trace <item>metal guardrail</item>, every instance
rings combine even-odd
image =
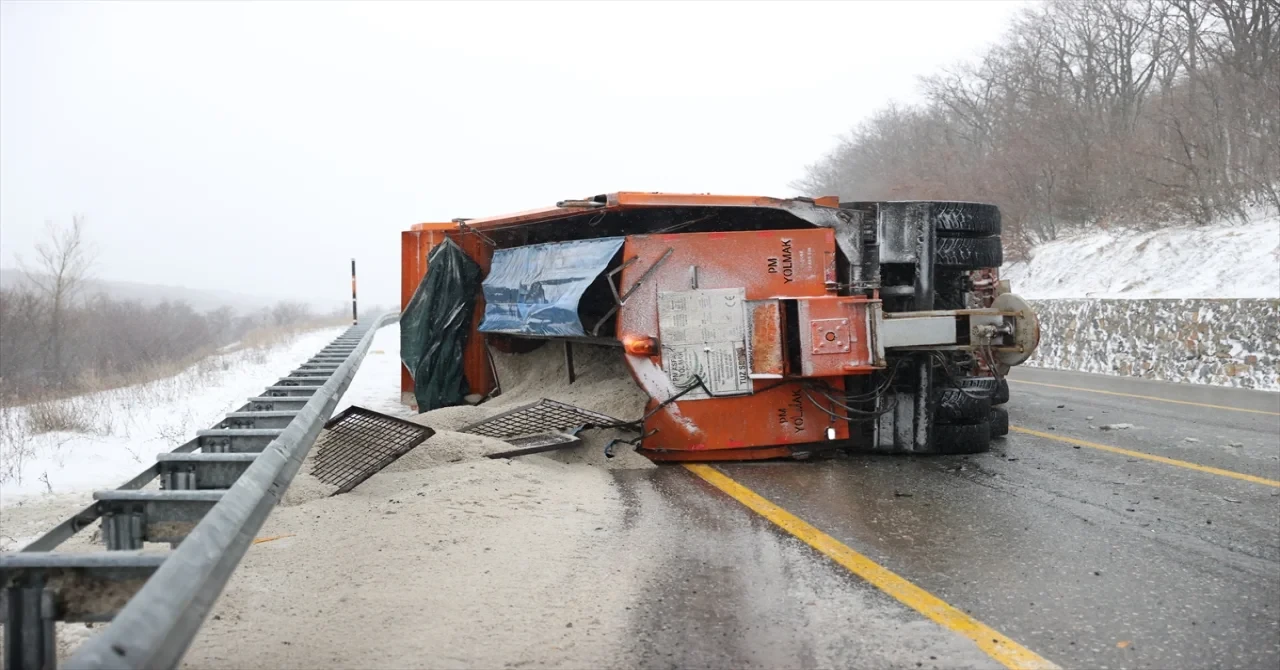
[[[65,664],[70,668],[176,668],[265,519],[284,493],[354,375],[378,328],[399,319],[393,312],[347,330],[319,354],[218,424],[170,453],[159,455],[157,463],[118,489],[94,493],[95,502],[17,553],[0,556],[0,617],[4,622],[5,670],[50,669],[56,665],[55,621],[112,621],[110,626],[84,643]],[[94,553],[56,552],[52,550],[100,518],[107,551]],[[175,548],[168,552],[142,551],[144,542],[169,542]],[[140,490],[158,477],[164,490]]]

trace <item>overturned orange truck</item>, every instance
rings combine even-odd
[[[547,340],[563,341],[568,356],[578,344],[613,346],[649,399],[636,450],[655,461],[702,461],[800,457],[835,450],[867,450],[918,453],[974,453],[989,450],[991,439],[1007,433],[1008,368],[1027,360],[1039,342],[1036,315],[997,275],[1002,259],[1000,212],[994,205],[966,202],[840,202],[834,197],[812,199],[618,192],[509,215],[416,225],[402,233],[402,306],[427,292],[437,312],[423,326],[429,334],[402,374],[402,391],[430,383],[449,391],[432,405],[456,403],[462,394],[489,395],[495,387],[488,348],[519,352]]]

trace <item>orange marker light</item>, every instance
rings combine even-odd
[[[630,354],[636,355],[653,356],[658,354],[658,343],[654,338],[643,335],[625,335],[622,340],[625,351]]]

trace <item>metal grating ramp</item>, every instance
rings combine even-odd
[[[486,436],[508,441],[512,438],[565,430],[585,426],[607,426],[619,424],[617,419],[571,405],[546,399],[502,413],[483,421],[465,426],[460,432]]]
[[[428,427],[353,405],[325,424],[327,432],[318,444],[311,474],[324,483],[339,487],[332,495],[348,492],[433,435],[434,431]]]

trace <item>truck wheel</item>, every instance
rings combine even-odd
[[[991,410],[991,397],[984,391],[950,387],[940,387],[935,390],[936,409],[935,414],[939,422],[952,423],[971,423],[983,420],[988,416]]]
[[[938,424],[934,426],[934,435],[937,454],[975,454],[989,451],[991,444],[991,425],[987,420],[976,423],[968,424]]]
[[[908,211],[913,208],[927,208],[928,218],[940,237],[977,237],[998,236],[1001,232],[1001,217],[999,208],[994,205],[982,203],[949,201],[898,201],[879,203],[879,216],[890,227],[907,226]]]
[[[991,437],[1001,437],[1006,436],[1009,432],[1009,419],[1007,409],[1000,407],[993,407],[990,412],[990,431]]]
[[[957,385],[968,390],[989,394],[993,406],[1007,403],[1009,399],[1009,387],[1007,379],[997,379],[989,376],[985,377],[968,377],[955,380]]]
[[[1001,215],[998,207],[989,204],[965,202],[942,202],[933,204],[932,213],[938,236],[969,236],[976,237],[997,236],[1001,235]]]
[[[971,270],[1000,267],[1003,262],[1002,244],[999,237],[972,238],[952,237],[938,237],[936,241],[935,265]]]

